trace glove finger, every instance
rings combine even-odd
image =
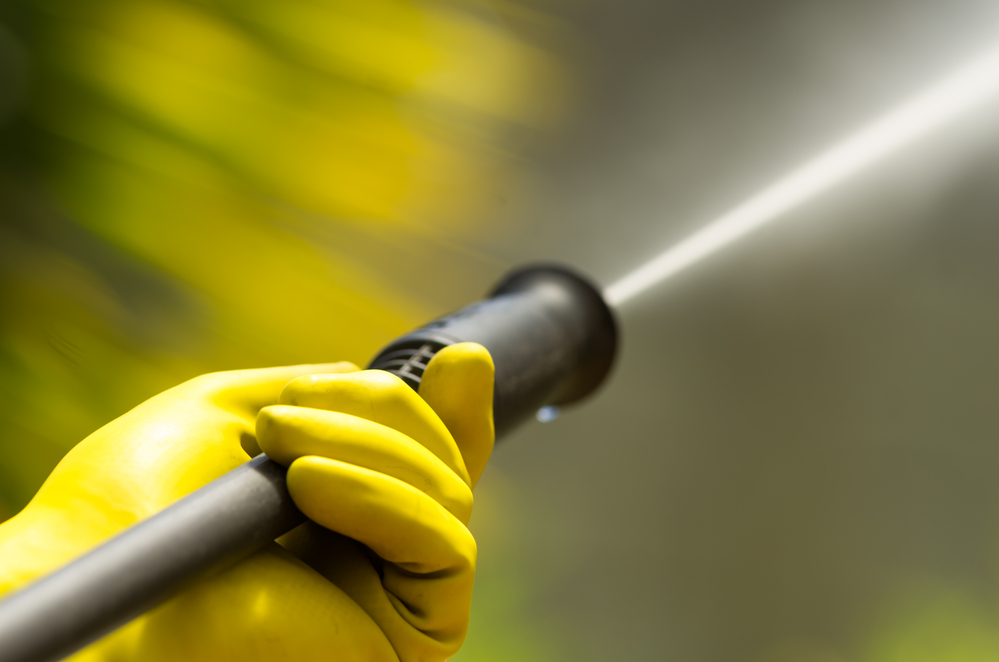
[[[320,374],[338,374],[355,372],[359,369],[349,361],[323,364],[308,364],[219,372],[202,375],[182,384],[179,388],[188,388],[211,397],[218,406],[252,421],[262,407],[277,403],[283,389],[290,381],[303,375]]]
[[[473,488],[491,455],[494,443],[493,407],[494,365],[487,349],[476,343],[459,343],[442,349],[433,357],[424,373],[419,389],[419,394],[432,408],[454,437],[465,463]]]
[[[476,549],[474,540],[464,525],[439,503],[411,485],[389,475],[329,458],[306,455],[294,461],[288,469],[287,484],[291,495],[302,512],[318,524],[361,542],[373,550],[379,557],[412,573],[422,575],[434,573],[453,574],[474,568]]]
[[[428,651],[427,644],[435,642],[430,648],[449,651],[439,659],[447,658],[459,647],[467,628],[476,558],[476,543],[466,527],[442,506],[425,494],[406,483],[390,476],[328,458],[305,456],[294,461],[288,471],[287,484],[295,503],[313,522],[364,544],[382,560],[380,588],[364,581],[357,585],[348,582],[342,586],[382,628],[403,660],[426,659],[419,651]]]
[[[365,370],[348,374],[320,374],[302,377],[290,381],[281,393],[280,404],[292,405],[338,412],[369,420],[399,431],[423,445],[441,460],[468,485],[470,480],[458,447],[447,428],[429,405],[400,378],[382,370]]]
[[[394,477],[425,493],[443,506],[463,523],[467,523],[472,507],[472,495],[468,486],[436,456],[419,443],[402,433],[374,422],[347,414],[303,407],[277,405],[264,408],[257,417],[256,436],[261,449],[270,457],[286,467],[302,456],[320,456],[359,466]]]

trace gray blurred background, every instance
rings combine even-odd
[[[722,661],[999,660],[999,107],[994,103],[626,305],[620,313],[624,344],[613,380],[593,401],[547,425],[535,424],[500,446],[480,487],[477,508],[501,511],[503,526],[481,532],[481,602],[487,602],[491,574],[517,564],[526,585],[513,601],[530,614],[522,627],[552,638],[549,659]],[[577,265],[607,284],[998,41],[999,3],[976,0],[757,1],[633,2],[552,2],[545,7],[575,31],[562,47],[585,74],[574,124],[551,142],[523,146],[532,164],[496,205],[501,222],[480,246],[510,262],[555,258]],[[478,650],[475,612],[468,658]]]

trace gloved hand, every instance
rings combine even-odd
[[[48,572],[249,459],[261,449],[288,468],[288,488],[294,500],[311,521],[238,564],[207,579],[78,654],[74,660],[269,660],[444,661],[460,647],[467,625],[476,552],[474,540],[465,527],[472,507],[471,490],[492,450],[492,362],[484,347],[466,342],[444,349],[429,363],[418,395],[395,376],[379,371],[359,371],[348,362],[206,374],[156,396],[88,437],[63,459],[26,509],[0,527],[0,594]]]

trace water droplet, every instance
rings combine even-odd
[[[560,408],[556,406],[545,406],[538,410],[536,414],[537,420],[543,423],[551,422],[560,416]]]

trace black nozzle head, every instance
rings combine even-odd
[[[618,341],[617,323],[613,312],[604,299],[600,290],[581,274],[565,266],[545,263],[519,268],[508,274],[489,294],[490,298],[510,293],[531,292],[551,299],[552,304],[557,298],[562,300],[558,307],[566,323],[576,327],[577,333],[564,340],[575,345],[577,357],[556,391],[552,393],[544,404],[561,406],[571,404],[588,396],[601,385],[611,370],[615,359]]]
[[[459,342],[478,342],[489,350],[495,364],[494,417],[498,436],[543,406],[571,404],[587,396],[599,387],[611,369],[617,347],[617,326],[612,312],[597,288],[577,273],[560,265],[542,264],[518,269],[506,276],[486,299],[430,323],[390,344],[372,362],[370,367],[392,371],[417,390],[428,361],[443,347]]]

